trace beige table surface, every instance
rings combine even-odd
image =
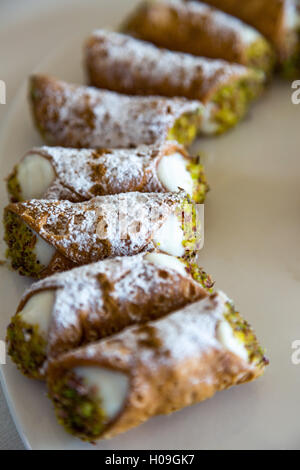
[[[77,33],[86,34],[98,26],[98,20],[101,16],[105,2],[97,0],[1,0],[0,5],[0,79],[5,81],[7,89],[7,96],[6,105],[0,104],[0,127],[2,127],[18,88],[40,61],[56,47]],[[18,450],[24,448],[9,414],[3,393],[0,385],[0,450]],[[0,339],[4,339],[5,332],[0,332]],[[6,175],[0,175],[1,180]]]

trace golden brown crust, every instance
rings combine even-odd
[[[108,196],[101,196],[82,203],[72,203],[68,201],[34,200],[18,203],[13,203],[7,206],[6,213],[12,212],[18,216],[37,234],[56,249],[58,254],[44,273],[48,275],[55,272],[78,265],[82,265],[117,256],[130,256],[147,251],[153,251],[154,247],[152,240],[153,233],[159,229],[170,213],[175,212],[180,204],[184,201],[187,194],[183,191],[178,193],[130,193]]]
[[[207,5],[198,2],[170,1],[166,0],[161,2],[144,2],[132,15],[124,25],[124,31],[142,39],[150,41],[159,46],[196,55],[225,60],[244,65],[248,65],[247,54],[247,44],[243,39],[243,34],[244,25],[224,14],[221,18],[219,13]],[[238,3],[248,3],[244,1]]]
[[[56,273],[64,272],[74,268],[78,266],[78,264],[73,262],[62,254],[57,251],[56,251],[48,267],[47,267],[40,273],[39,278],[43,279]]]
[[[295,30],[294,34],[294,39],[284,24],[285,16],[285,9],[289,0],[249,0],[245,1],[235,0],[206,0],[207,3],[237,17],[256,28],[259,31],[275,45],[281,61],[285,61],[293,51],[297,42],[297,34]]]
[[[86,365],[103,367],[124,373],[130,377],[130,385],[126,403],[118,416],[104,430],[100,438],[110,438],[140,424],[153,416],[160,414],[168,414],[212,397],[216,392],[258,378],[263,372],[265,367],[255,367],[225,349],[216,339],[216,328],[223,315],[224,301],[221,296],[216,294],[158,321],[128,329],[115,336],[65,355],[50,364],[48,379],[50,395],[56,384],[67,372],[78,366]]]
[[[86,46],[86,66],[91,84],[100,88],[105,88],[122,93],[134,95],[158,95],[170,97],[180,96],[207,103],[210,99],[221,87],[230,85],[235,82],[250,76],[252,72],[238,64],[229,64],[223,61],[213,61],[206,58],[193,56],[158,48],[146,42],[121,34],[102,30],[98,30],[89,39]],[[160,3],[152,5],[154,9],[160,7]],[[175,28],[176,34],[181,28]],[[197,43],[194,37],[192,43]],[[162,35],[169,38],[167,34]]]
[[[159,97],[134,97],[121,95],[105,90],[98,90],[92,87],[81,86],[67,83],[48,76],[32,76],[30,82],[30,98],[33,116],[36,126],[47,143],[64,147],[85,148],[133,148],[143,144],[152,145],[161,142],[165,142],[176,121],[184,115],[199,114],[203,109],[203,105],[197,101],[189,101],[183,98],[168,99]]]
[[[35,284],[25,293],[17,311],[20,312],[31,296],[39,292],[47,290],[56,290],[56,295],[48,337],[48,356],[55,357],[62,353],[120,331],[126,327],[135,324],[142,323],[162,317],[168,313],[207,296],[207,291],[188,274],[184,275],[173,270],[155,265],[144,259],[144,254],[127,258],[117,258],[94,264],[42,280]]]
[[[159,180],[157,169],[159,162],[165,156],[177,152],[181,154],[189,161],[193,161],[184,148],[175,142],[170,141],[160,145],[141,146],[134,149],[105,149],[101,150],[85,149],[73,149],[58,147],[36,147],[27,152],[22,160],[29,155],[38,155],[50,161],[56,176],[53,182],[43,195],[42,199],[67,200],[71,202],[84,202],[97,196],[117,194],[128,192],[167,192]],[[12,174],[16,172],[15,168]]]

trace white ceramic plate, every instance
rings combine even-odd
[[[300,383],[300,366],[291,364],[292,342],[300,337],[299,285],[300,281],[300,223],[299,219],[300,191],[300,149],[299,127],[300,107],[291,103],[291,88],[287,82],[274,84],[253,110],[250,117],[234,131],[220,138],[198,141],[196,148],[206,150],[205,164],[212,189],[206,207],[206,241],[202,256],[202,265],[216,278],[217,286],[234,298],[239,309],[254,326],[262,343],[267,349],[271,364],[263,378],[257,382],[217,394],[213,399],[170,416],[155,418],[137,429],[93,447],[70,437],[56,423],[44,385],[32,382],[22,377],[10,362],[2,368],[2,380],[14,419],[27,447],[35,449],[205,449],[300,449],[299,391]],[[2,134],[0,154],[0,173],[3,178],[28,148],[41,142],[32,124],[26,98],[26,84],[19,93]],[[80,51],[83,37],[57,50],[38,70],[75,82],[83,82]],[[30,283],[4,267],[0,271],[0,296],[1,302],[0,339],[4,339],[6,327],[24,289]],[[118,2],[114,1],[111,7],[107,4],[99,25],[106,24]],[[0,189],[1,211],[7,202],[5,187],[2,183]],[[121,0],[123,14],[125,6],[132,6],[133,2]],[[1,241],[0,259],[4,256],[4,245]],[[119,15],[115,10],[116,23],[120,20]],[[0,239],[4,235],[1,226]]]

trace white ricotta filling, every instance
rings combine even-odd
[[[42,265],[40,266],[48,267],[55,253],[55,248],[40,237],[37,233],[33,232],[37,238],[36,244],[35,245],[33,251],[35,253],[37,261]]]
[[[45,336],[47,336],[50,324],[55,298],[55,291],[50,290],[48,291],[42,291],[35,294],[31,296],[25,305],[22,311],[19,312],[24,322],[28,323],[30,325],[38,325],[41,333]]]
[[[82,379],[85,385],[96,390],[103,409],[106,415],[109,419],[113,419],[121,410],[126,399],[129,389],[129,380],[128,376],[122,373],[115,371],[99,367],[94,367],[82,366],[74,369],[75,374]]]
[[[160,253],[150,253],[148,254],[143,258],[153,264],[157,265],[163,268],[173,269],[174,270],[181,274],[181,275],[186,276],[187,273],[185,264],[177,258],[175,257]]]
[[[171,192],[176,192],[180,188],[184,189],[189,195],[193,196],[193,180],[190,173],[187,169],[188,161],[178,151],[176,153],[164,156],[159,163],[158,168],[158,176],[160,181],[167,190]]]
[[[214,134],[218,131],[219,127],[219,125],[215,122],[214,117],[214,116],[216,109],[216,105],[213,103],[208,103],[204,106],[203,115],[202,113],[201,129],[202,133],[206,135],[210,135]]]
[[[160,228],[156,233],[153,239],[154,244],[159,248],[159,250],[169,255],[180,257],[182,257],[185,252],[183,244],[184,238],[184,233],[179,220],[176,214],[171,214]]]
[[[260,33],[256,30],[253,27],[244,25],[243,29],[242,27],[241,30],[241,37],[244,43],[249,46],[251,45],[260,39],[262,39],[262,37]]]
[[[300,26],[300,16],[298,13],[297,3],[291,0],[289,0],[285,2],[284,22],[284,26],[286,31],[297,30]]]
[[[18,166],[17,171],[17,177],[21,190],[22,199],[25,200],[42,198],[48,188],[55,179],[55,173],[49,160],[37,154],[28,154]]]
[[[225,348],[245,361],[249,363],[249,354],[242,341],[241,341],[235,336],[232,328],[230,324],[226,320],[222,320],[219,324],[217,328],[217,336],[218,340]]]

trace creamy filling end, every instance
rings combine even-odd
[[[17,171],[17,178],[20,186],[22,198],[23,200],[36,199],[42,198],[45,193],[51,184],[55,179],[55,173],[49,160],[37,154],[28,154],[18,166]]]
[[[228,321],[224,319],[219,324],[217,328],[217,336],[218,340],[225,348],[245,361],[249,363],[249,354],[245,346],[242,341],[235,336],[232,328]]]
[[[107,418],[112,419],[120,412],[125,402],[129,389],[129,379],[127,375],[120,372],[94,366],[90,367],[86,366],[83,366],[74,368],[74,373],[80,378],[82,379],[84,384],[95,391],[97,397],[101,403],[101,406]]]
[[[185,190],[189,195],[193,196],[193,186],[194,186],[192,177],[190,173],[187,169],[188,163],[187,159],[183,157],[183,155],[178,152],[170,155],[164,156],[159,163],[158,168],[158,176],[160,181],[167,190],[171,192],[176,192],[180,188]]]
[[[185,250],[183,245],[184,239],[184,233],[179,219],[176,214],[171,214],[156,233],[153,239],[154,243],[161,252],[177,257],[181,257],[185,254]]]
[[[187,272],[185,263],[173,256],[168,255],[160,253],[150,253],[148,254],[143,258],[153,264],[157,265],[163,268],[173,269],[174,270],[181,274],[181,275],[186,276]]]
[[[36,325],[39,327],[39,331],[45,336],[47,335],[49,329],[53,308],[55,300],[55,291],[51,290],[39,292],[31,296],[27,302],[22,310],[19,314],[24,322],[30,325]]]
[[[48,267],[54,255],[56,250],[53,246],[49,244],[37,234],[34,231],[34,233],[37,238],[37,240],[33,250],[36,256],[37,261],[43,266]]]

